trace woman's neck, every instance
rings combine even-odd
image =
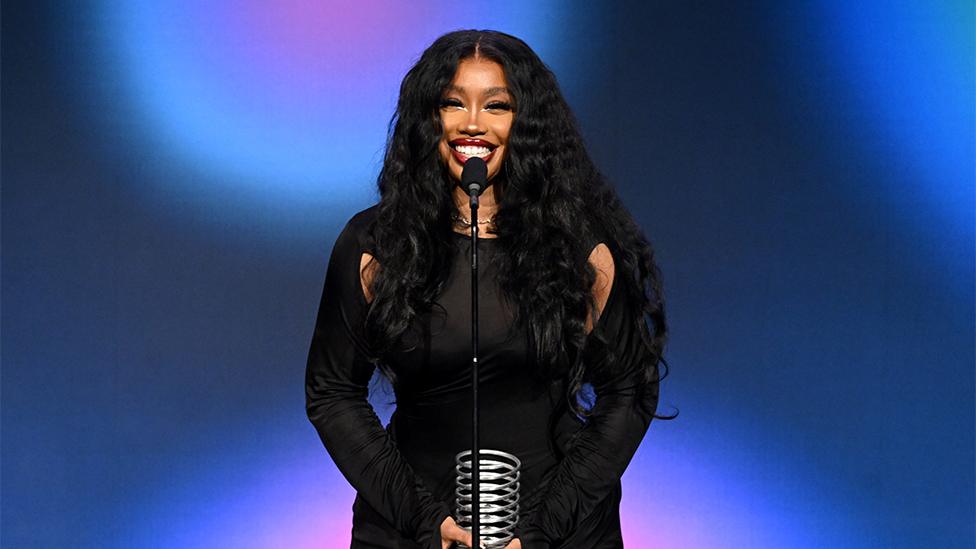
[[[494,195],[494,185],[489,185],[479,197],[478,204],[478,219],[483,221],[493,218],[497,211],[497,205]],[[456,186],[453,192],[453,198],[459,214],[472,223],[476,221],[470,219],[469,195],[464,192],[461,188]]]

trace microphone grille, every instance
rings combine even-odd
[[[465,189],[469,188],[472,184],[476,184],[481,188],[485,188],[487,181],[487,165],[483,159],[476,157],[471,157],[465,163],[462,171],[461,180],[461,184]]]

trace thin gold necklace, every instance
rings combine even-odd
[[[455,223],[461,226],[466,227],[471,227],[472,223],[465,217],[461,213],[456,213],[454,216]],[[487,218],[483,219],[479,218],[477,221],[477,225],[487,225],[493,223],[494,219],[494,216]]]

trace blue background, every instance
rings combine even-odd
[[[441,33],[458,28],[497,28],[524,38],[556,72],[595,158],[656,246],[665,281],[672,331],[661,409],[681,408],[677,421],[654,423],[624,478],[623,523],[627,547],[972,547],[974,543],[974,103],[974,8],[971,2],[678,3],[496,2],[489,4],[306,1],[94,2],[2,4],[2,546],[6,547],[348,547],[353,491],[336,470],[303,413],[303,368],[330,246],[349,216],[376,201],[373,186],[400,79],[422,50]],[[390,414],[388,389],[377,383],[372,400],[384,416]]]

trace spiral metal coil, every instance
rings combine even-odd
[[[479,453],[479,475],[480,539],[488,549],[503,549],[513,538],[519,512],[520,460],[514,455],[497,450],[481,449]],[[472,483],[471,450],[456,454],[456,513],[458,525],[467,530],[471,530],[472,506]],[[467,547],[459,543],[462,548]]]

